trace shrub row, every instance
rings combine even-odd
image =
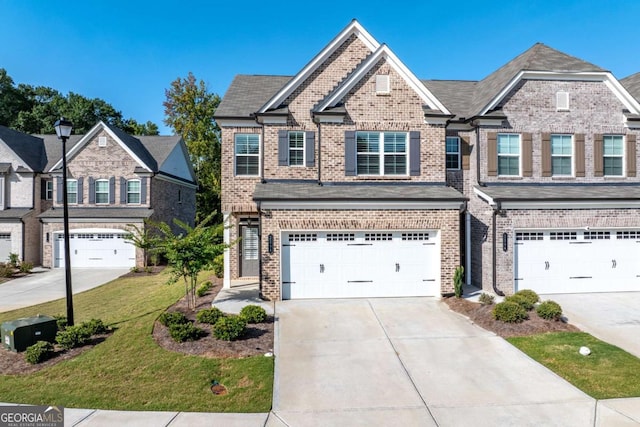
[[[60,347],[66,350],[74,348],[85,344],[93,335],[106,333],[107,329],[101,319],[91,319],[90,321],[84,322],[78,325],[70,326],[66,326],[64,330],[59,331],[56,335],[56,341]]]
[[[44,341],[38,341],[37,343],[31,346],[27,347],[25,354],[25,358],[28,363],[33,364],[37,364],[45,361],[49,359],[53,354],[54,347],[52,343]]]
[[[493,311],[494,319],[509,323],[518,323],[527,320],[529,311],[536,307],[536,312],[541,318],[549,320],[556,320],[560,319],[562,312],[560,305],[553,301],[545,301],[537,305],[540,300],[539,296],[533,290],[521,290],[510,296],[505,298],[503,302],[496,305]]]

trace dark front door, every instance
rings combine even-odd
[[[259,243],[258,234],[258,225],[242,225],[241,227],[240,258],[240,277],[253,277],[258,276],[258,271],[259,267],[258,260]]]

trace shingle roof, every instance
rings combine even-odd
[[[146,208],[113,208],[109,207],[89,208],[69,207],[69,219],[75,219],[103,219],[107,218],[112,219],[123,219],[125,220],[135,218],[149,218],[155,210]],[[56,209],[52,208],[38,215],[39,218],[63,218],[63,209]]]
[[[629,92],[633,96],[640,101],[640,72],[639,72],[620,80],[620,82]]]
[[[584,200],[629,200],[640,199],[640,187],[636,185],[597,185],[591,184],[589,185],[507,185],[480,187],[475,187],[480,191],[497,201],[561,201]]]
[[[45,171],[49,170],[60,160],[62,152],[62,141],[54,134],[50,134],[46,135],[36,135],[44,141],[44,145],[47,161]],[[66,144],[67,154],[71,149],[82,137],[82,135],[71,135]]]
[[[249,118],[251,114],[256,112],[288,82],[293,77],[289,76],[244,75],[237,75],[232,82],[220,103],[216,111],[215,116],[217,118],[229,117],[238,118],[244,117]]]
[[[478,82],[474,81],[444,80],[422,80],[423,84],[444,104],[451,113],[459,117],[465,117],[468,105],[472,102],[476,87]]]
[[[36,172],[40,172],[44,170],[47,162],[44,146],[42,139],[34,136],[10,129],[4,126],[0,126],[0,139],[26,163],[29,168]]]
[[[142,144],[152,157],[156,160],[158,167],[163,164],[176,145],[178,145],[181,139],[180,135],[175,135],[171,136],[135,136]]]
[[[319,185],[315,182],[301,182],[294,183],[286,182],[257,183],[254,193],[254,200],[258,201],[275,200],[307,200],[311,201],[342,200],[414,201],[418,200],[425,201],[465,201],[466,197],[454,189],[443,185],[421,184],[395,184],[359,184],[355,185],[343,184],[329,184]]]
[[[33,211],[33,209],[27,208],[11,208],[9,209],[0,210],[0,221],[15,220],[20,220],[28,214]]]
[[[105,123],[104,125],[110,129],[132,152],[154,172],[158,171],[158,163],[137,137],[133,137],[121,129]]]

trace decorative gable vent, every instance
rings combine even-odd
[[[557,111],[568,111],[569,109],[569,92],[560,91],[556,93],[556,103]]]
[[[376,75],[376,94],[379,95],[389,94],[390,92],[390,76],[388,75]]]
[[[106,136],[100,136],[98,139],[98,146],[101,147],[106,147],[107,145],[107,140]]]

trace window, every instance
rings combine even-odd
[[[139,204],[141,201],[140,193],[141,194],[141,180],[128,180],[126,186],[127,195],[126,199],[128,204]]]
[[[520,176],[520,135],[516,134],[497,134],[497,141],[498,165],[498,175],[503,176]]]
[[[460,169],[460,137],[446,137],[446,169]]]
[[[552,176],[572,176],[572,163],[573,144],[571,135],[551,135],[551,150]]]
[[[407,133],[401,132],[356,132],[356,139],[357,163],[357,175],[407,175]]]
[[[304,166],[304,132],[289,132],[288,136],[289,144],[289,166]]]
[[[52,180],[49,180],[45,181],[45,199],[48,200],[52,200],[53,198],[53,182]]]
[[[257,176],[259,172],[259,134],[235,134],[236,175],[253,176]]]
[[[623,142],[623,137],[620,135],[603,135],[603,158],[604,176],[623,176],[623,159],[624,155]]]
[[[71,204],[76,204],[78,201],[78,195],[77,193],[78,189],[78,185],[77,180],[67,180],[67,193],[68,203]]]
[[[109,180],[95,180],[95,204],[109,204]]]

